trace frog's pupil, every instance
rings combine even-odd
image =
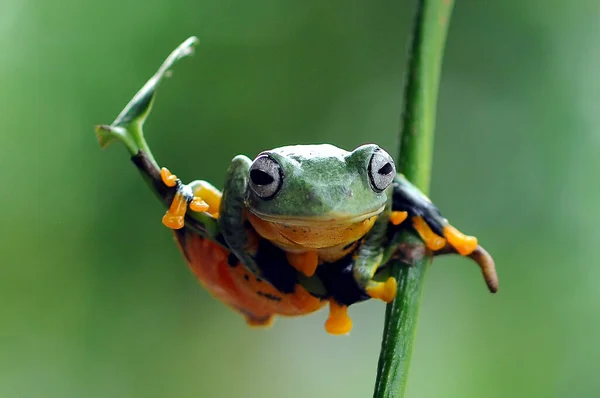
[[[387,163],[377,171],[381,175],[386,175],[390,174],[393,170],[393,168],[391,164],[389,163]]]
[[[274,179],[272,176],[265,172],[257,169],[253,169],[250,173],[250,178],[251,176],[252,181],[255,185],[260,186],[268,185],[272,183],[273,183]]]

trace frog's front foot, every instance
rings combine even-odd
[[[288,261],[290,265],[303,274],[309,277],[315,273],[319,263],[318,253],[315,251],[307,251],[305,252],[296,253],[294,252],[286,252],[286,256]]]
[[[367,284],[365,290],[368,295],[372,298],[381,300],[389,304],[395,298],[397,290],[397,282],[394,277],[390,277],[384,282],[380,282],[371,280]]]
[[[442,229],[443,237],[436,234],[421,216],[417,216],[412,218],[413,226],[425,243],[428,249],[435,251],[442,249],[446,244],[446,242],[455,248],[456,252],[464,256],[470,255],[478,247],[478,241],[476,237],[465,235],[449,224],[444,225]]]
[[[354,261],[352,268],[353,277],[357,287],[361,291],[371,298],[381,300],[389,304],[395,298],[397,290],[397,281],[393,276],[384,281],[378,281],[374,279],[377,271],[382,264],[383,254],[380,250],[374,251],[363,246],[359,255]]]
[[[392,211],[390,215],[390,222],[395,226],[397,226],[401,224],[408,216],[408,212],[404,211]]]
[[[209,212],[213,217],[217,218],[221,197],[221,193],[209,184],[202,181],[198,181],[188,185],[184,184],[173,174],[166,168],[161,168],[161,178],[164,184],[169,187],[176,187],[176,192],[172,202],[168,210],[162,219],[163,224],[171,229],[180,229],[184,227],[184,219],[188,207],[195,212]]]

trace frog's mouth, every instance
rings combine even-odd
[[[349,216],[342,214],[329,214],[323,217],[285,217],[262,214],[258,212],[248,211],[248,219],[259,235],[286,250],[295,251],[316,250],[344,246],[361,238],[372,228],[378,216],[383,210],[385,206],[380,208],[360,215]]]
[[[379,208],[369,212],[358,215],[354,215],[350,216],[342,213],[330,213],[325,216],[296,216],[298,217],[265,214],[252,209],[250,210],[254,215],[267,222],[281,224],[291,226],[318,227],[350,225],[358,223],[376,216],[383,212],[385,205],[384,205]]]

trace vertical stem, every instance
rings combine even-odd
[[[407,82],[405,92],[405,104],[400,149],[397,164],[407,178],[424,192],[428,192],[430,180],[438,87],[446,35],[453,7],[453,0],[418,0],[411,46]],[[411,267],[403,266],[399,263],[391,264],[398,282],[398,294],[392,303],[388,304],[386,310],[385,323],[374,394],[374,398],[384,398],[404,397],[406,388],[425,274],[431,262],[431,257],[424,256],[415,259],[415,264]],[[418,238],[408,233],[401,238],[403,242],[419,244]]]

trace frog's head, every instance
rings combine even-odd
[[[379,214],[384,210],[387,200],[387,191],[395,175],[395,165],[390,155],[376,145],[363,145],[350,152],[331,145],[299,145],[279,148],[259,154],[250,167],[246,201],[249,219],[254,227],[262,236],[287,249],[325,248],[348,244],[360,238],[370,230]]]

